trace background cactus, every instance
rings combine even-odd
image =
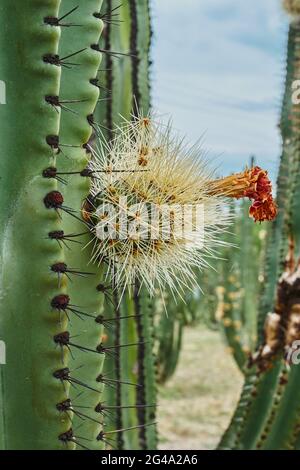
[[[234,214],[233,235],[229,235],[229,241],[234,244],[235,248],[225,247],[222,252],[222,257],[225,261],[218,263],[219,279],[217,294],[219,300],[216,314],[230,351],[242,372],[248,356],[255,348],[257,338],[256,334],[258,299],[261,283],[261,268],[265,229],[261,226],[250,222],[247,216],[249,204],[246,200],[238,205],[233,205],[232,210]]]
[[[292,341],[300,337],[297,325],[297,311],[298,286],[297,261],[299,257],[299,186],[299,156],[298,143],[299,137],[298,106],[292,103],[292,81],[299,78],[299,22],[294,18],[290,25],[288,44],[286,84],[281,117],[282,153],[278,181],[278,195],[279,217],[273,224],[269,236],[265,272],[265,287],[261,297],[258,351],[249,366],[241,398],[231,424],[221,441],[220,448],[257,449],[299,449],[299,397],[297,393],[299,380],[299,368],[291,363],[287,368],[285,358]],[[277,312],[272,316],[267,316],[268,312]]]
[[[232,226],[229,233],[224,235],[224,240],[230,244],[223,247],[220,251],[217,259],[211,261],[212,269],[203,271],[199,275],[199,284],[203,290],[196,288],[182,299],[174,299],[170,293],[165,292],[165,302],[168,312],[168,318],[163,315],[163,306],[161,301],[156,302],[157,322],[157,345],[160,382],[165,382],[175,371],[179,360],[183,334],[185,326],[192,326],[200,323],[213,330],[219,330],[228,348],[239,368],[243,371],[248,358],[249,354],[255,350],[257,338],[257,325],[258,293],[261,289],[262,279],[262,265],[266,231],[264,226],[254,223],[248,218],[249,202],[245,200],[240,203],[232,201],[230,206],[233,218]]]

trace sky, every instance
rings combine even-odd
[[[214,163],[220,175],[242,170],[249,161],[250,155],[255,155],[257,164],[267,169],[272,177],[276,177],[280,148],[278,126],[285,71],[285,60],[288,25],[288,18],[282,10],[280,0],[154,0],[152,15],[154,33],[152,79],[152,98],[154,109],[160,114],[172,118],[174,127],[192,143],[203,136],[203,146]]]

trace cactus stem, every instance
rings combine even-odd
[[[69,311],[75,314],[78,318],[82,319],[81,316],[84,316],[92,318],[96,318],[94,315],[78,310],[78,306],[73,305],[69,303],[70,299],[69,295],[64,294],[60,294],[58,295],[52,299],[51,304],[52,308],[58,311],[60,312],[58,313],[64,312],[69,320],[68,311]]]
[[[98,44],[92,44],[91,47],[94,50],[111,56],[115,58],[119,58],[121,56],[132,57],[136,57],[135,55],[129,52],[121,52],[113,51],[101,48],[100,47]]]
[[[151,426],[155,426],[156,425],[155,421],[150,423],[146,423],[141,425],[132,426],[125,428],[117,429],[109,431],[106,432],[102,431],[98,434],[97,439],[99,441],[101,441],[113,447],[114,449],[114,447],[111,442],[113,440],[107,437],[116,434],[122,433],[127,431],[139,429],[144,428]]]
[[[137,10],[136,2],[134,0],[130,0],[129,5],[131,17],[130,47],[134,54],[132,64],[132,72],[131,76],[132,84],[132,90],[134,99],[133,102],[133,108],[135,113],[139,109],[141,100],[141,95],[139,87],[139,72],[138,70],[139,66],[139,62],[137,46],[137,31],[138,27]]]
[[[138,372],[138,379],[140,383],[144,383],[144,379],[145,369],[144,365],[145,351],[145,345],[143,342],[138,349],[138,365],[139,363]],[[140,310],[140,301],[139,296],[140,284],[136,281],[134,296],[134,304],[136,313],[139,314]],[[146,400],[145,392],[145,387],[141,387],[137,392],[136,400],[138,405],[145,404]],[[144,340],[144,333],[142,325],[141,317],[138,317],[136,322],[137,330],[138,337]],[[137,412],[138,422],[141,424],[145,423],[146,417],[145,409],[138,407]],[[142,448],[145,448],[145,444],[146,440],[145,431],[141,426],[139,434],[140,441],[142,444]]]

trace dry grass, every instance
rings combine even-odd
[[[186,450],[199,449],[214,449],[217,445],[222,434],[228,425],[240,393],[243,380],[242,376],[222,341],[219,333],[208,330],[201,326],[186,328],[184,337],[183,348],[179,364],[176,373],[165,386],[161,388],[160,393],[158,415],[160,438],[160,449],[181,449]]]

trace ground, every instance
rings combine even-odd
[[[240,394],[243,378],[222,340],[218,332],[208,330],[202,326],[185,328],[183,347],[179,363],[175,374],[160,390],[158,413],[158,419],[160,438],[160,449],[194,450],[214,449],[217,445],[230,420]]]

